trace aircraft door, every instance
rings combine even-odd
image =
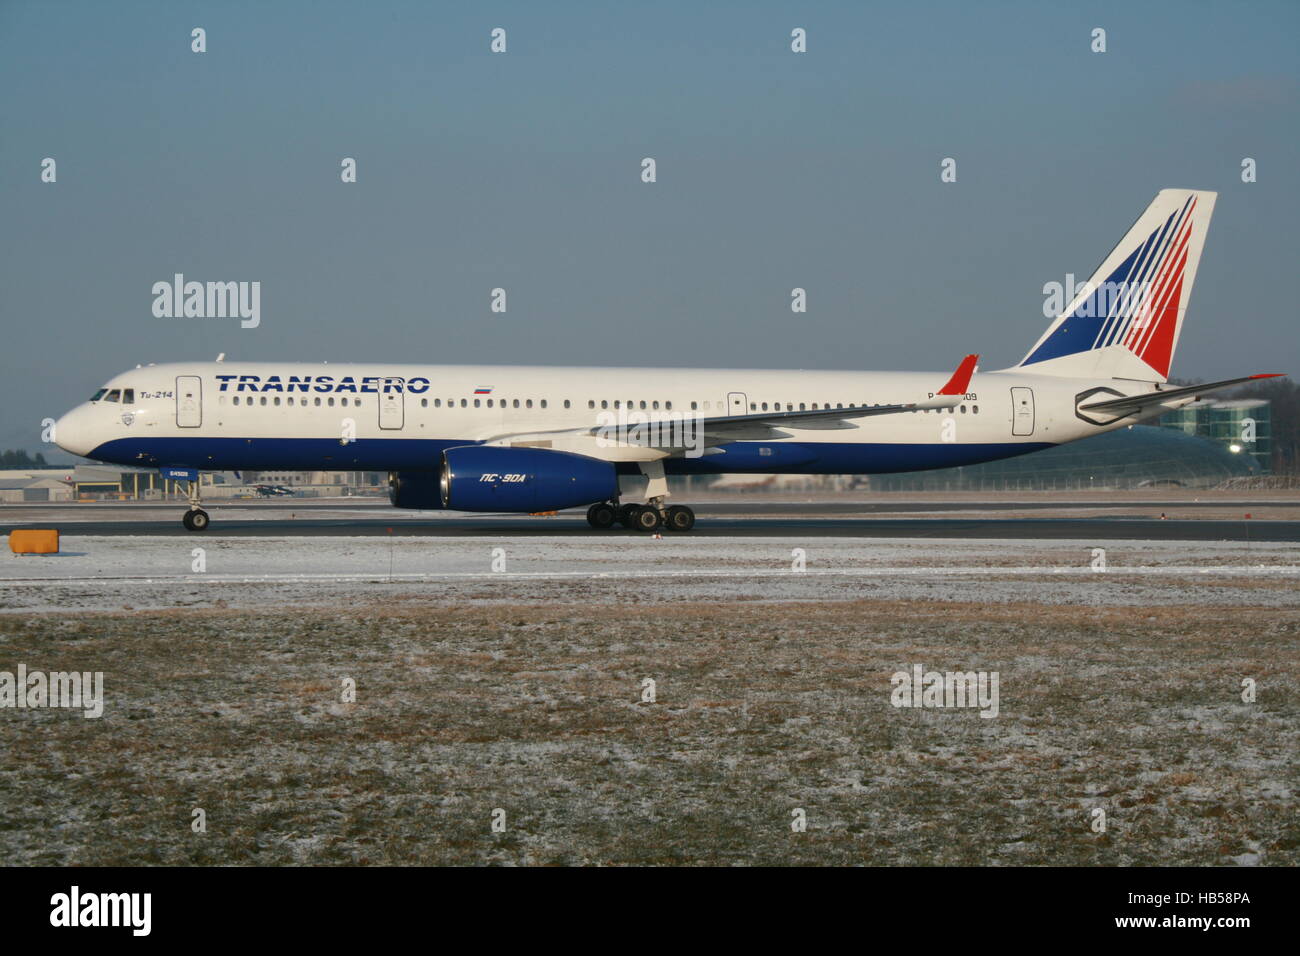
[[[404,425],[404,380],[399,377],[386,377],[381,379],[379,401],[379,428],[385,430],[401,430]]]
[[[727,415],[743,415],[749,413],[747,403],[746,394],[739,392],[728,392]]]
[[[189,428],[199,427],[201,423],[201,378],[197,376],[177,376],[176,381],[176,422],[178,427]]]
[[[1028,387],[1012,387],[1011,392],[1013,410],[1012,429],[1012,436],[1029,436],[1033,434],[1035,421],[1034,399],[1032,389]]]

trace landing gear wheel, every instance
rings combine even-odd
[[[634,504],[626,504],[619,508],[617,514],[617,520],[623,527],[628,528],[634,527],[634,517],[635,513],[641,506]]]
[[[658,529],[661,524],[659,512],[652,507],[637,506],[632,516],[632,527],[639,531],[646,532],[652,532]]]
[[[617,517],[615,510],[610,504],[602,502],[592,505],[587,511],[587,521],[592,528],[601,529],[608,529],[613,525]]]
[[[183,517],[183,524],[187,530],[194,531],[203,531],[207,530],[210,521],[209,516],[206,512],[200,509],[195,509],[187,512]]]
[[[670,507],[667,511],[665,518],[664,525],[668,530],[676,532],[688,532],[693,529],[695,522],[695,516],[693,510],[688,507],[679,505]]]

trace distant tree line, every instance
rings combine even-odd
[[[44,469],[59,466],[48,463],[42,454],[38,452],[33,458],[24,450],[0,450],[0,470]]]

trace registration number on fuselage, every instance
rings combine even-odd
[[[485,473],[480,477],[480,482],[485,482],[522,483],[526,480],[526,474],[507,474]]]

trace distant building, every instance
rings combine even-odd
[[[1003,490],[1087,490],[1179,487],[1212,488],[1230,479],[1261,474],[1262,468],[1251,454],[1231,452],[1224,444],[1169,428],[1138,425],[1009,459],[956,468],[872,476],[871,489],[884,491]]]
[[[258,471],[242,473],[247,484],[281,486],[307,490],[317,489],[320,494],[354,493],[387,487],[387,472],[357,471]]]
[[[1161,416],[1158,421],[1160,427],[1174,429],[1218,443],[1234,454],[1250,455],[1257,461],[1264,475],[1271,471],[1272,444],[1271,439],[1271,403],[1266,399],[1241,399],[1237,400],[1201,400]]]
[[[13,504],[68,501],[73,499],[74,493],[71,486],[59,478],[44,473],[15,475],[11,472],[0,472],[0,503]]]

